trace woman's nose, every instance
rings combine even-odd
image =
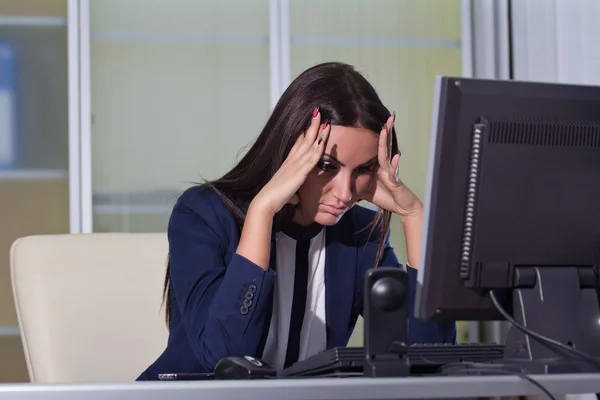
[[[353,195],[351,175],[349,176],[344,176],[344,174],[341,174],[336,177],[335,181],[335,185],[333,193],[336,198],[337,199],[344,204],[349,203],[352,199]]]

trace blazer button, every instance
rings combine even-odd
[[[253,293],[247,292],[246,291],[245,298],[245,299],[250,300],[253,298]]]
[[[246,299],[244,301],[244,306],[246,307],[250,307],[252,304],[252,300]]]
[[[253,293],[255,293],[257,289],[256,285],[252,284],[248,287],[248,292]]]
[[[242,315],[246,315],[249,311],[248,307],[244,305],[240,308],[240,312]]]

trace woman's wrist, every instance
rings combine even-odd
[[[249,214],[257,215],[260,218],[270,218],[270,219],[274,218],[275,214],[271,209],[268,202],[262,200],[259,193],[250,203],[246,214],[247,218]]]
[[[424,206],[420,200],[416,199],[414,203],[408,208],[395,213],[399,215],[402,222],[406,221],[410,222],[415,219],[422,218],[424,209]]]
[[[421,244],[421,236],[422,232],[424,211],[422,206],[413,210],[407,215],[402,215],[401,220],[405,237],[407,253],[407,262],[412,268],[419,269],[419,260]]]
[[[424,207],[422,201],[414,193],[410,188],[403,184],[393,195],[394,201],[396,205],[396,209],[392,211],[399,216],[403,222],[406,219],[411,219],[415,216],[418,217],[422,212]]]
[[[262,207],[259,203],[251,202],[247,212],[238,246],[236,252],[240,255],[251,261],[266,271],[269,269],[271,238],[273,219],[273,215],[268,208]]]
[[[246,215],[246,219],[250,215],[260,218],[272,220],[274,218],[275,214],[269,207],[266,202],[262,202],[260,198],[256,197],[249,205]]]

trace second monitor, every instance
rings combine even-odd
[[[415,313],[420,319],[471,320],[502,320],[502,308],[519,324],[567,347],[561,348],[512,327],[507,339],[505,357],[520,364],[529,372],[560,372],[598,370],[600,363],[575,355],[583,352],[592,357],[600,358],[600,312],[598,298],[600,255],[600,87],[441,77],[437,80],[425,206],[425,218]]]

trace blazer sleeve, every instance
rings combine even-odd
[[[417,279],[417,270],[407,265],[406,269],[408,273],[409,281],[409,328],[408,339],[409,345],[415,343],[456,343],[456,326],[455,322],[424,321],[416,318],[414,314]],[[397,258],[389,242],[389,235],[379,266],[395,266],[402,267]]]
[[[195,356],[205,371],[212,371],[219,360],[224,357],[250,355],[255,354],[260,341],[266,314],[266,306],[274,285],[275,271],[266,271],[247,259],[234,253],[227,264],[225,259],[228,237],[227,232],[219,220],[219,210],[207,203],[192,209],[184,203],[179,203],[175,206],[169,223],[168,234],[170,250],[170,269],[171,287],[176,300],[172,306],[177,306],[181,313],[181,318]]]

